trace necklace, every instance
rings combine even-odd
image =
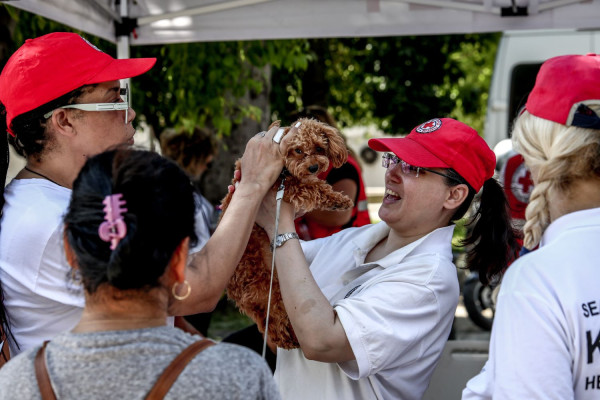
[[[58,183],[44,175],[38,172],[32,170],[26,166],[25,165],[24,169],[47,180],[59,186],[62,186],[58,184]]]

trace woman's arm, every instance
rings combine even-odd
[[[213,310],[219,300],[245,249],[253,226],[257,211],[265,194],[271,187],[279,175],[283,167],[283,161],[277,144],[271,140],[279,127],[275,126],[264,137],[256,136],[249,141],[241,161],[243,176],[236,189],[230,204],[217,228],[202,250],[192,255],[185,275],[192,288],[191,295],[183,301],[175,301],[170,305],[169,312],[173,315],[188,315]]]
[[[290,240],[275,250],[275,261],[282,296],[285,307],[303,352],[307,359],[325,362],[341,362],[355,359],[353,352],[343,327],[334,309],[319,288],[310,271],[299,242],[295,240]],[[265,228],[271,242],[273,241],[275,214],[275,206],[274,193],[268,193],[257,217],[257,223]],[[278,233],[294,232],[294,208],[288,203],[282,202]]]

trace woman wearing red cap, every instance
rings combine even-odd
[[[284,303],[301,348],[292,350],[278,349],[276,376],[283,399],[421,399],[450,332],[459,294],[459,289],[451,245],[455,221],[463,217],[477,192],[483,188],[479,207],[473,218],[471,236],[467,238],[469,267],[481,270],[483,279],[493,279],[502,273],[516,246],[502,189],[492,177],[496,160],[494,154],[475,130],[460,122],[447,118],[436,118],[420,125],[404,138],[369,140],[369,146],[375,150],[388,152],[383,156],[386,190],[379,214],[382,222],[358,228],[350,228],[326,238],[305,242],[289,239],[294,237],[294,211],[289,204],[282,204],[275,255],[276,267]],[[273,240],[275,205],[272,196],[264,201],[257,220]]]
[[[73,181],[88,158],[118,144],[133,144],[135,130],[132,124],[135,114],[129,103],[127,88],[121,90],[119,80],[143,74],[154,65],[156,59],[115,59],[99,50],[77,34],[59,32],[28,40],[11,56],[0,76],[0,122],[8,132],[11,145],[26,158],[27,165],[4,190],[0,238],[0,276],[8,318],[15,340],[10,340],[10,348],[13,354],[38,344],[72,328],[79,320],[84,304],[83,290],[79,282],[68,282],[69,268],[62,249],[62,218],[70,198]],[[261,199],[281,171],[283,165],[278,145],[269,140],[275,133],[275,128],[264,137],[251,140],[243,160],[244,178],[234,197],[235,206],[202,251],[192,258],[193,265],[187,278],[192,288],[202,285],[203,290],[192,290],[190,297],[169,310],[174,316],[213,310],[242,253]],[[5,141],[0,141],[6,147],[2,150],[8,154]],[[6,163],[2,172],[6,176]]]
[[[468,382],[462,399],[598,399],[600,394],[600,276],[598,268],[600,235],[600,56],[591,54],[562,56],[549,59],[542,65],[524,111],[516,120],[512,134],[514,148],[522,155],[531,172],[534,186],[525,214],[524,245],[528,248],[540,247],[513,263],[504,277],[499,294],[490,344],[489,359],[483,371]]]

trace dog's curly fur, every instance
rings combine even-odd
[[[333,190],[327,182],[318,178],[319,174],[327,170],[330,163],[335,167],[341,167],[347,160],[347,150],[342,137],[335,128],[312,119],[299,119],[301,124],[292,138],[288,141],[289,145],[284,163],[284,200],[294,205],[296,211],[309,212],[313,210],[344,210],[353,207],[353,202],[349,197]],[[256,322],[261,333],[264,333],[271,271],[272,254],[268,237],[265,231],[255,223],[245,251],[227,287],[227,294],[230,299],[234,300],[238,308]],[[268,335],[271,342],[284,349],[298,348],[299,344],[284,307],[276,273],[274,273]],[[224,215],[233,195],[229,193],[222,201],[222,210]],[[280,186],[281,178],[274,184],[275,189]],[[239,159],[236,163],[236,169],[240,169]],[[285,135],[289,132],[290,128],[286,128]]]

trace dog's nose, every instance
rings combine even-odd
[[[312,165],[308,168],[311,173],[313,173],[317,172],[319,168],[318,164],[314,164],[316,165]]]

